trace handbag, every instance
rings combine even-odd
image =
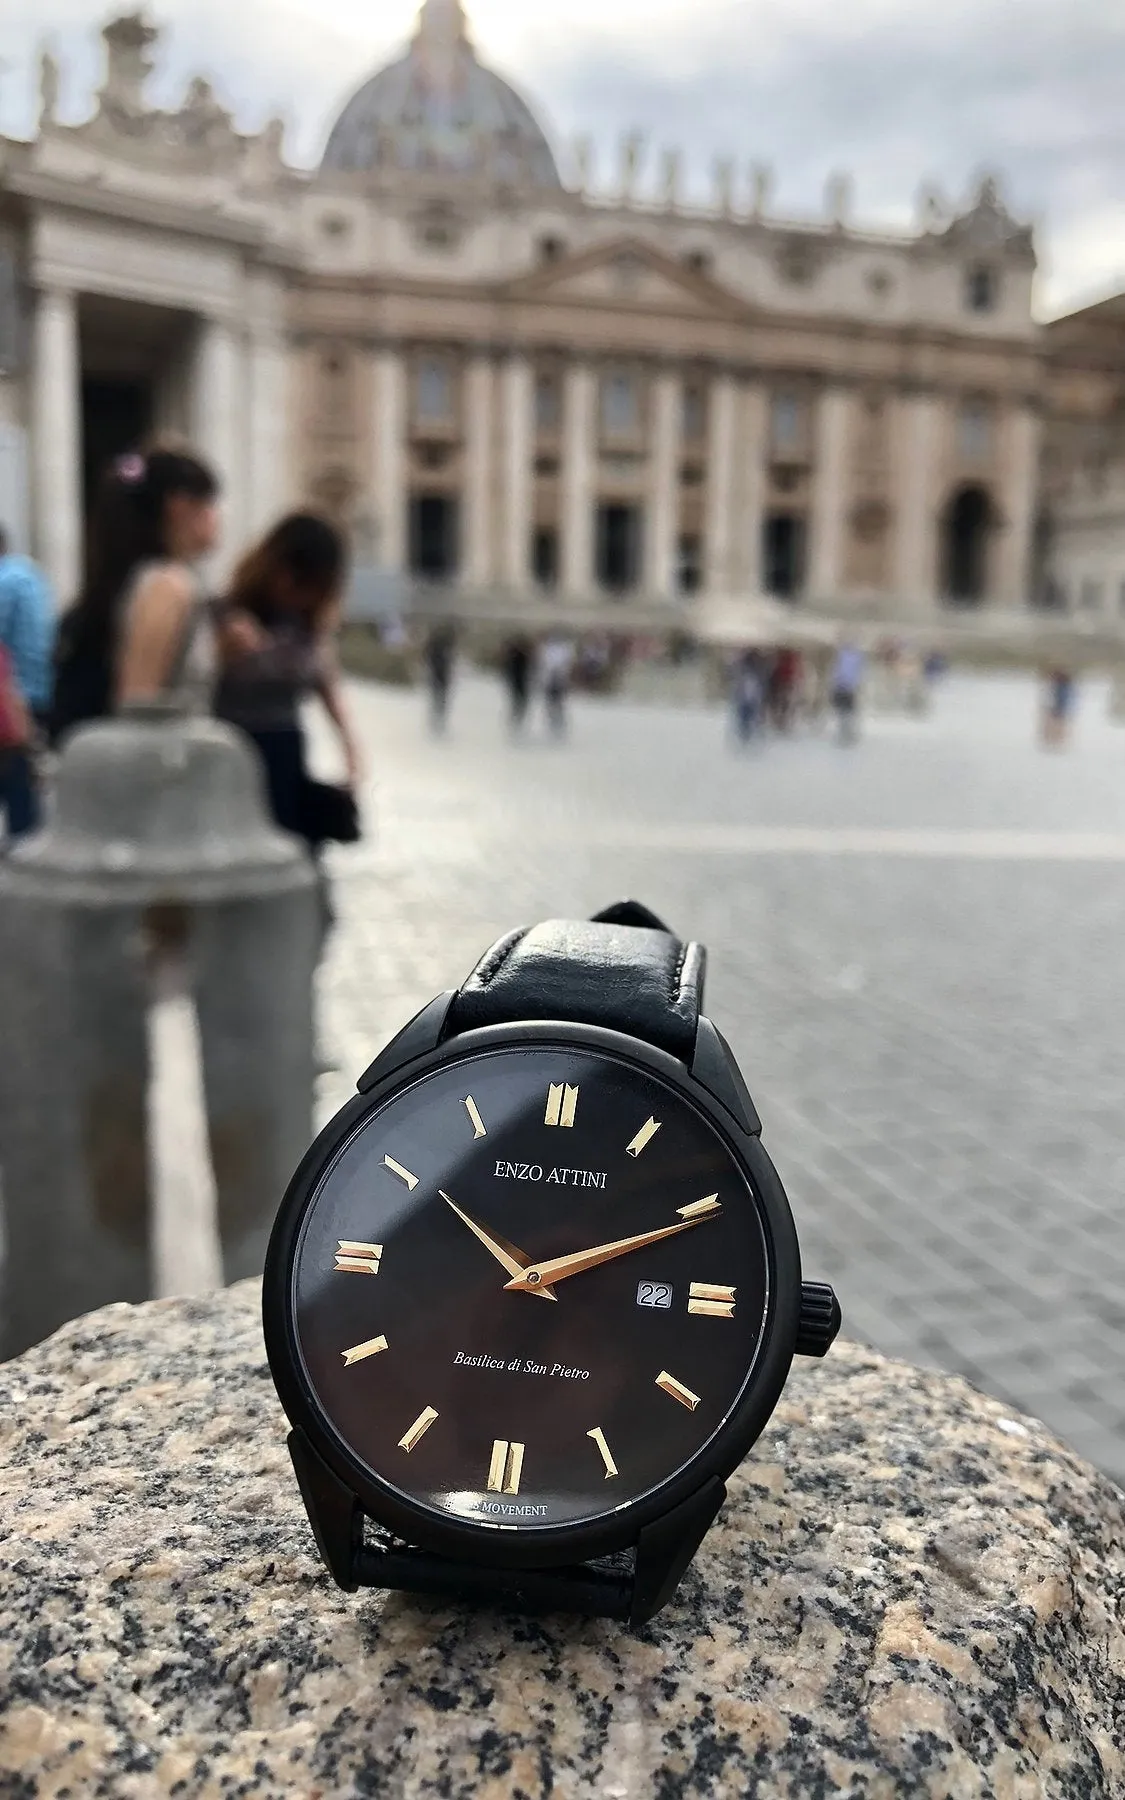
[[[359,807],[352,791],[348,788],[309,779],[304,785],[302,800],[302,835],[315,844],[330,842],[353,844],[359,841],[362,835]]]
[[[31,723],[28,709],[16,682],[13,661],[8,651],[0,644],[0,750],[10,750],[27,746],[31,736]]]

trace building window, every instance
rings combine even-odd
[[[779,394],[774,397],[772,408],[772,444],[774,455],[782,458],[793,455],[798,449],[800,433],[800,404],[798,398],[791,394]]]
[[[702,540],[698,534],[687,534],[680,537],[678,545],[678,559],[677,582],[679,591],[685,594],[696,594],[702,586]]]
[[[349,235],[351,227],[350,220],[345,216],[335,213],[331,213],[323,216],[320,222],[323,235],[331,239],[340,239]]]
[[[683,258],[684,264],[692,273],[708,277],[712,272],[713,266],[713,258],[709,251],[701,249],[687,251]]]
[[[989,265],[977,265],[967,270],[965,294],[967,310],[980,314],[990,313],[996,309],[999,287],[997,272]]]
[[[417,381],[417,415],[420,422],[431,424],[447,424],[451,422],[453,409],[452,383],[449,368],[444,362],[428,359],[419,365]]]
[[[683,392],[682,427],[684,441],[690,444],[697,444],[702,441],[705,432],[706,414],[705,396],[703,390],[697,386],[687,386]]]
[[[992,424],[989,408],[983,401],[969,401],[961,408],[958,424],[958,447],[960,456],[965,460],[975,462],[986,460],[991,452]]]
[[[1103,583],[1095,578],[1088,577],[1083,579],[1080,589],[1080,599],[1079,603],[1082,610],[1092,612],[1101,610],[1103,602]]]
[[[868,271],[865,279],[867,290],[874,299],[881,301],[888,299],[893,287],[893,279],[889,272],[882,268],[873,268]]]
[[[539,587],[552,588],[557,585],[559,573],[559,541],[557,529],[551,527],[536,529],[533,537],[532,560],[534,578]]]
[[[603,434],[613,437],[631,436],[637,432],[639,424],[639,400],[636,381],[631,377],[623,374],[616,374],[604,378],[601,385],[601,421]]]
[[[540,262],[544,264],[552,264],[561,260],[565,252],[565,246],[563,241],[560,237],[553,235],[546,235],[539,240],[538,250]]]
[[[535,408],[536,426],[539,433],[546,435],[558,431],[560,416],[560,400],[558,383],[554,377],[549,375],[541,375],[537,377],[535,391]]]

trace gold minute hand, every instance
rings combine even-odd
[[[530,1266],[530,1259],[516,1246],[491,1231],[458,1206],[444,1191],[439,1190],[440,1196],[453,1211],[511,1276],[518,1276]],[[526,1290],[549,1301],[556,1301],[557,1297],[551,1287],[536,1283]]]
[[[707,1222],[707,1218],[697,1218],[680,1224],[599,1246],[570,1255],[531,1264],[514,1274],[505,1288],[538,1292],[542,1283],[554,1284],[650,1245],[657,1243]]]

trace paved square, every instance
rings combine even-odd
[[[447,740],[427,736],[421,695],[366,686],[354,691],[372,768],[374,841],[334,858],[340,921],[324,975],[325,1031],[342,1069],[321,1083],[321,1116],[339,1104],[379,1047],[437,990],[457,984],[500,932],[554,914],[584,914],[629,893],[711,946],[710,1008],[740,1057],[798,1220],[808,1274],[832,1277],[842,1296],[847,1331],[899,1356],[952,1368],[1040,1417],[1125,1483],[1125,962],[1125,730],[1108,724],[1104,690],[1085,691],[1073,751],[1050,757],[1034,748],[1034,690],[1023,681],[949,683],[931,720],[875,719],[854,752],[815,735],[734,752],[719,715],[584,700],[575,706],[570,742],[507,742],[499,690],[474,677],[461,683]]]

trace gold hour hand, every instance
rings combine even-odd
[[[527,1265],[506,1284],[506,1289],[539,1292],[541,1283],[553,1284],[684,1232],[706,1222],[706,1218],[696,1218],[680,1224],[594,1247],[584,1251]]]
[[[445,1192],[439,1190],[442,1199],[487,1249],[510,1276],[518,1276],[530,1266],[530,1260],[524,1252],[480,1223],[456,1204]],[[536,1283],[525,1290],[550,1301],[556,1301],[557,1297],[550,1286]]]

